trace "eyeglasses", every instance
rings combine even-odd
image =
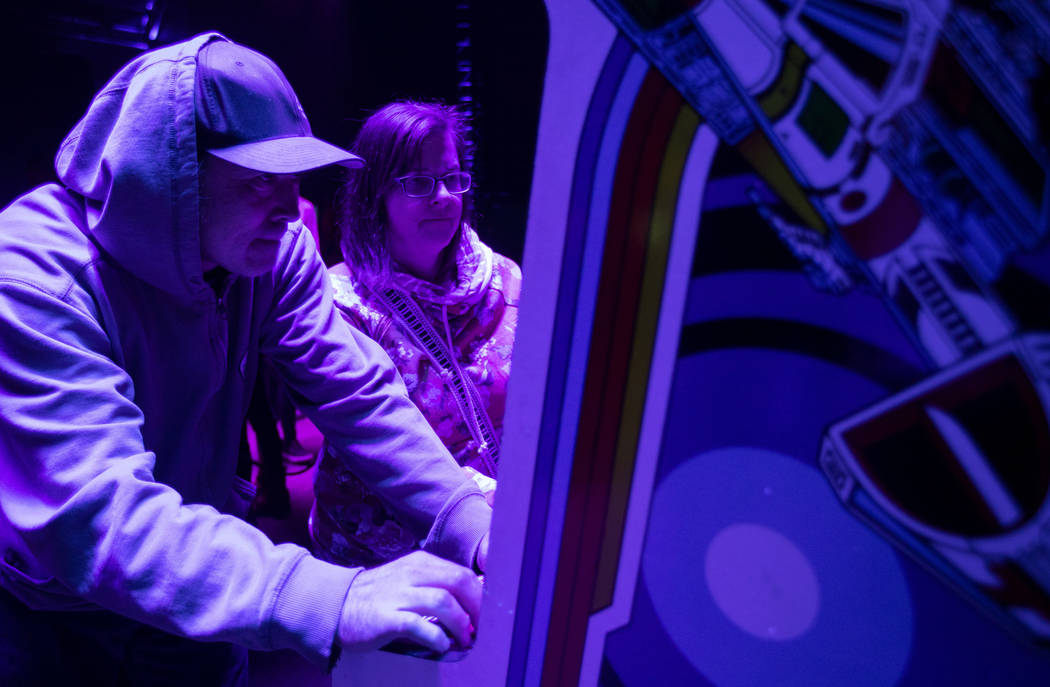
[[[434,192],[437,182],[441,181],[449,193],[458,195],[467,192],[471,185],[471,176],[468,172],[456,171],[440,177],[425,175],[407,175],[395,179],[396,182],[400,183],[406,196],[415,198],[428,197]]]

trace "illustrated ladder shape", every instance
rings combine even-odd
[[[963,354],[967,355],[975,353],[981,349],[981,342],[976,333],[963,316],[925,264],[920,263],[906,269],[908,275],[920,294],[924,303],[948,333]]]

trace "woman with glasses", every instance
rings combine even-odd
[[[466,120],[455,108],[433,103],[394,102],[366,119],[352,149],[369,163],[365,169],[351,173],[338,199],[341,245],[345,261],[329,270],[336,303],[347,322],[382,345],[397,366],[412,398],[455,459],[473,476],[491,501],[495,487],[507,383],[516,324],[521,275],[516,263],[485,246],[469,223],[472,176],[466,168]],[[318,470],[309,530],[318,554],[332,561],[348,565],[377,565],[418,547],[417,536],[341,462],[325,452]]]

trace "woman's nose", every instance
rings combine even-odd
[[[431,202],[436,203],[444,203],[455,197],[451,192],[450,194],[443,179],[437,179],[435,183],[435,188],[431,196]]]

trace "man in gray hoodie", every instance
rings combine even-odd
[[[55,166],[61,183],[41,186],[11,203],[0,219],[0,684],[49,684],[67,673],[91,684],[87,669],[135,684],[244,684],[247,649],[293,648],[322,665],[331,665],[341,649],[369,649],[406,638],[437,651],[470,644],[482,594],[474,572],[484,567],[491,510],[415,409],[385,352],[337,316],[317,248],[298,216],[298,174],[328,164],[362,165],[360,158],[314,138],[294,92],[270,60],[215,33],[140,55],[106,84],[59,149]],[[331,565],[290,544],[276,545],[240,517],[251,489],[234,475],[240,431],[261,356],[266,358],[328,441],[425,542],[424,550],[370,571]]]

